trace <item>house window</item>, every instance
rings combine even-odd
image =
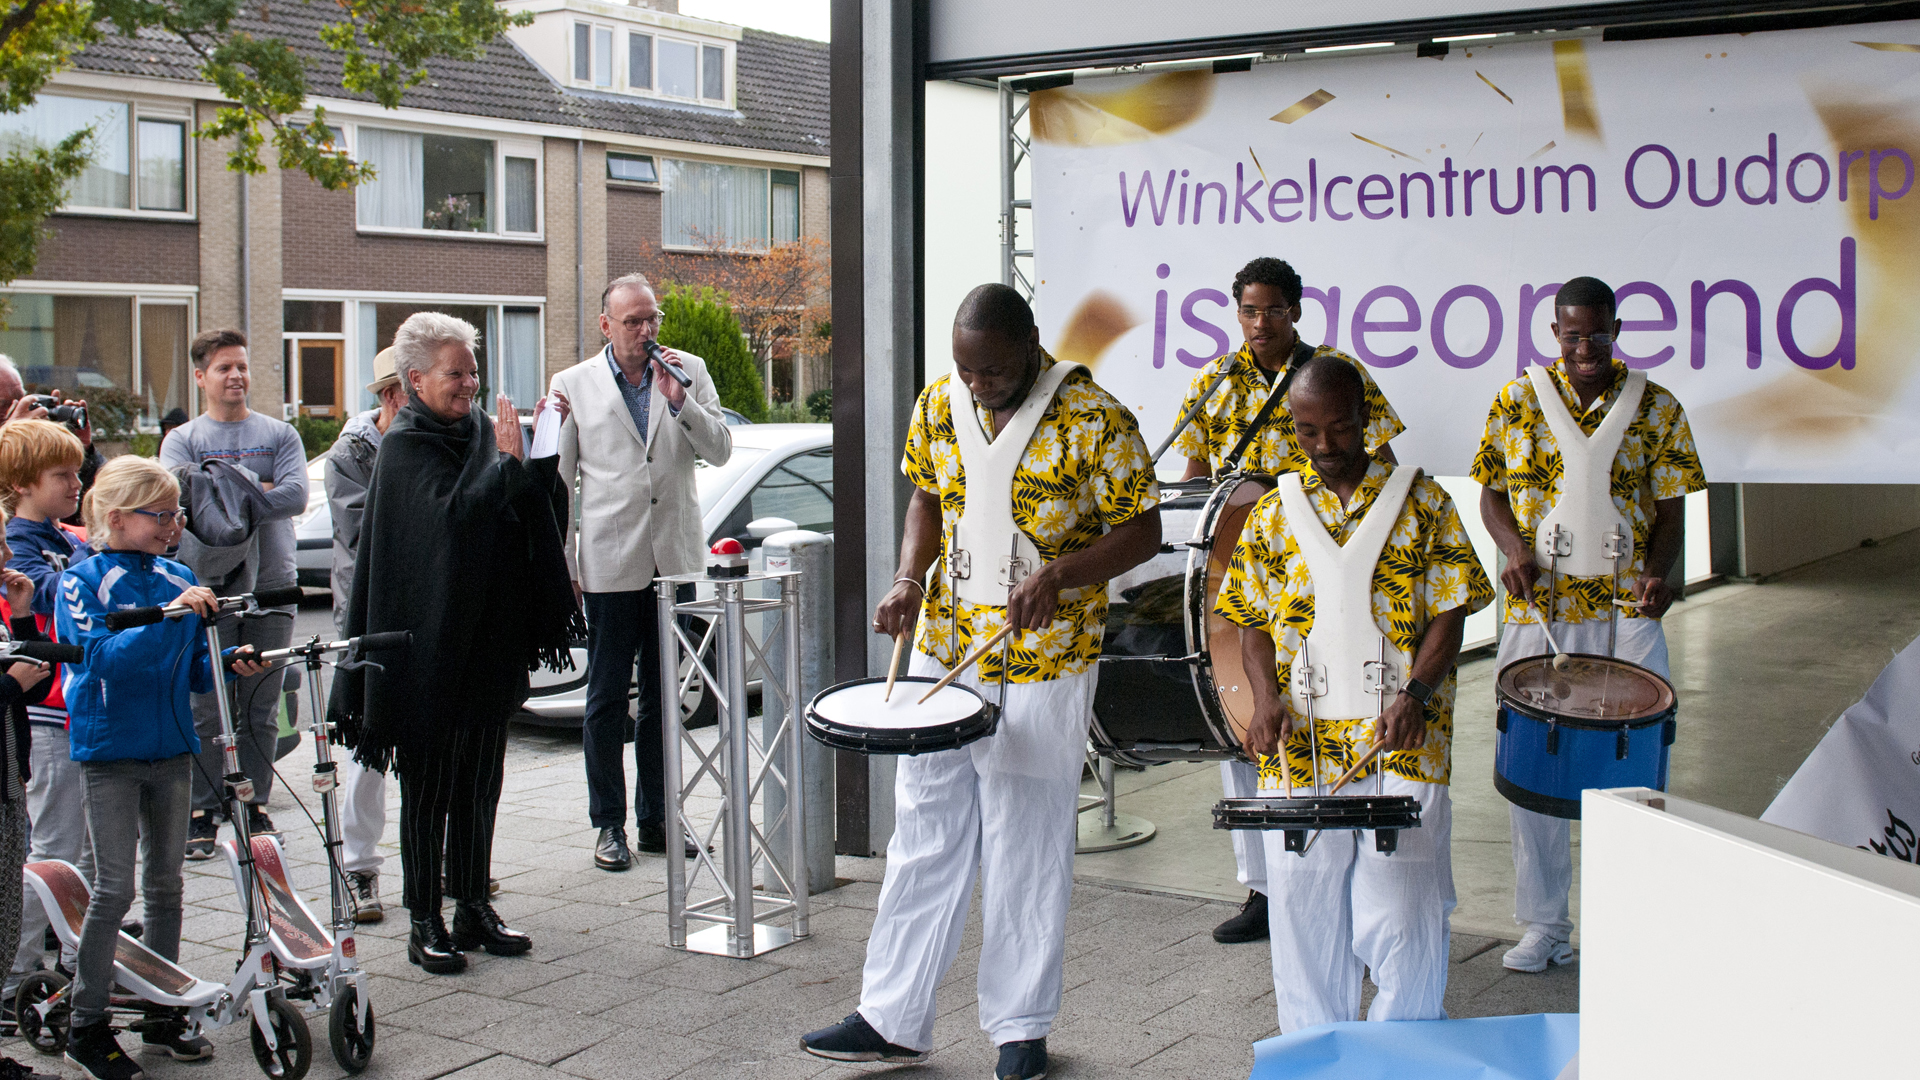
[[[107,390],[119,390],[137,396],[142,421],[151,425],[176,406],[192,412],[190,368],[187,358],[190,307],[179,300],[142,302],[133,296],[69,295],[17,293],[8,296],[12,307],[0,332],[0,352],[15,361],[24,384],[34,392],[60,391],[68,397],[86,398]]]
[[[702,98],[725,101],[726,96],[725,88],[726,62],[726,54],[724,49],[716,46],[702,46]]]
[[[593,84],[598,87],[611,87],[613,83],[612,64],[613,31],[609,28],[595,27],[593,38]]]
[[[725,102],[728,96],[727,50],[723,46],[702,44],[690,41],[660,37],[656,47],[658,91],[662,95],[694,100]]]
[[[510,148],[491,140],[363,127],[358,132],[359,159],[374,166],[375,178],[358,189],[359,223],[363,227],[425,230],[458,233],[538,233],[539,159],[516,145]]]
[[[530,410],[545,388],[542,311],[539,307],[437,300],[412,302],[359,301],[356,356],[358,370],[348,376],[349,392],[362,410],[379,404],[360,387],[371,380],[372,361],[380,349],[390,346],[399,325],[418,311],[435,311],[461,318],[479,330],[475,353],[481,384],[478,398],[491,411],[496,393],[507,392],[520,410]]]
[[[658,183],[658,177],[652,157],[644,155],[638,155],[609,152],[607,156],[608,178],[612,180],[642,183]]]
[[[573,79],[577,82],[603,88],[611,88],[613,84],[613,52],[614,30],[610,27],[576,21],[573,25]]]
[[[799,173],[788,171],[667,159],[662,161],[662,239],[667,247],[763,249],[769,245],[797,241],[800,235]]]
[[[138,308],[139,330],[138,382],[144,422],[156,424],[176,407],[191,414],[194,410],[189,353],[189,308],[187,304],[142,302]]]
[[[590,82],[592,73],[591,60],[591,44],[592,28],[590,24],[575,22],[573,38],[573,79],[582,82]]]
[[[628,88],[638,90],[651,90],[653,86],[652,72],[653,62],[652,52],[653,38],[650,34],[629,33],[628,38]]]
[[[143,116],[128,102],[44,94],[16,114],[0,114],[0,154],[52,148],[76,132],[91,128],[93,159],[68,189],[66,209],[183,212],[187,211],[187,156],[186,121]]]

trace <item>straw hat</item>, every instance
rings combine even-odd
[[[397,375],[394,354],[395,350],[390,346],[377,354],[373,362],[374,380],[366,385],[367,392],[377,397],[384,389],[400,383]]]

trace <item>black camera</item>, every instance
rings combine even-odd
[[[64,424],[76,433],[89,425],[85,406],[66,403],[51,395],[45,394],[37,394],[26,397],[31,406],[43,408],[47,410],[49,420]]]

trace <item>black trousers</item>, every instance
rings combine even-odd
[[[484,901],[487,897],[492,843],[498,804],[502,789],[508,725],[502,720],[457,728],[444,748],[435,753],[397,753],[395,763],[401,793],[400,838],[405,904],[415,918],[439,914],[443,898],[442,873],[444,864],[445,890],[457,900]]]
[[[623,825],[627,808],[627,792],[623,761],[625,743],[633,742],[636,774],[633,796],[636,824],[658,824],[664,821],[663,744],[660,713],[659,642],[655,587],[639,591],[583,594],[589,628],[588,690],[582,728],[583,753],[589,796],[590,825],[600,829]],[[637,718],[628,700],[638,660]]]

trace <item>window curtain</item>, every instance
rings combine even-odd
[[[140,388],[146,422],[156,423],[175,408],[193,412],[188,390],[189,348],[188,306],[173,304],[143,304],[139,306]]]
[[[800,234],[799,215],[800,193],[797,173],[775,172],[776,181],[771,188],[771,239],[774,244],[790,243],[798,240]]]
[[[359,131],[359,159],[374,166],[376,179],[359,187],[359,224],[378,227],[422,228],[424,223],[424,153],[422,135],[363,127]]]
[[[542,364],[539,308],[508,308],[503,310],[501,341],[501,389],[510,396],[518,409],[531,409],[542,392]]]
[[[378,306],[375,302],[363,302],[357,304],[357,365],[350,361],[351,370],[348,376],[349,392],[359,400],[359,411],[377,407],[379,403],[374,395],[365,390],[365,385],[373,381],[374,360],[381,347],[378,335]]]
[[[663,242],[668,245],[701,247],[760,248],[766,245],[769,233],[768,170],[669,159],[664,161],[662,209]]]
[[[129,104],[44,94],[17,114],[0,116],[0,152],[49,149],[79,129],[93,126],[93,160],[71,186],[67,194],[68,206],[130,208],[130,108]]]

